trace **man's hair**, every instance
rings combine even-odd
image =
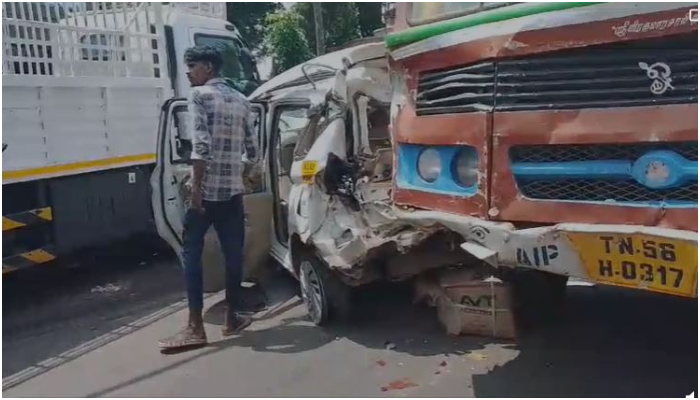
[[[184,59],[186,63],[193,62],[210,62],[215,73],[219,73],[223,64],[223,58],[221,52],[216,48],[212,46],[198,45],[187,49],[184,55]]]

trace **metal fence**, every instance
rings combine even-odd
[[[3,51],[3,75],[34,75],[64,77],[134,77],[163,78],[167,71],[163,34],[163,6],[159,3],[131,2],[30,3],[2,2]]]

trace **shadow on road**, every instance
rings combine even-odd
[[[685,396],[697,389],[697,301],[604,287],[583,288],[573,287],[569,289],[567,312],[562,321],[523,332],[517,342],[499,342],[492,339],[471,336],[449,337],[438,323],[434,309],[412,306],[412,290],[406,285],[377,286],[362,291],[354,304],[355,316],[349,323],[326,328],[318,328],[306,320],[297,293],[298,283],[283,272],[277,272],[270,281],[260,283],[266,295],[267,310],[256,314],[254,326],[240,336],[215,342],[204,348],[175,358],[167,365],[93,393],[89,397],[103,396],[233,347],[247,347],[257,352],[285,354],[298,354],[315,350],[339,340],[351,341],[363,347],[422,357],[426,356],[445,355],[471,360],[465,369],[453,369],[453,374],[464,374],[465,387],[470,381],[477,397],[624,397]],[[219,303],[206,312],[207,323],[222,323],[224,307]],[[510,348],[506,357],[499,357],[490,352],[495,346]],[[478,353],[485,359],[470,358]]]
[[[589,288],[569,288],[567,314],[562,322],[522,335],[516,348],[521,352],[516,358],[484,375],[473,376],[474,393],[478,397],[683,397],[697,390],[698,358],[697,301],[606,287]]]
[[[413,294],[411,285],[384,284],[365,288],[353,296],[353,315],[349,321],[332,324],[328,327],[318,327],[307,321],[300,311],[301,300],[297,290],[298,283],[282,271],[262,285],[268,297],[269,309],[254,316],[255,321],[269,320],[296,308],[298,312],[292,317],[284,318],[271,328],[246,332],[238,339],[234,339],[236,346],[248,346],[257,351],[289,354],[316,349],[336,340],[344,338],[373,349],[384,349],[390,346],[393,351],[419,356],[429,356],[443,354],[461,355],[482,347],[487,343],[502,343],[490,338],[448,336],[437,320],[435,310],[420,306],[412,306]],[[219,325],[223,323],[224,304],[220,301],[205,313],[205,321]]]
[[[470,336],[449,337],[438,323],[434,309],[411,305],[411,289],[406,286],[381,286],[365,291],[356,301],[356,314],[351,323],[327,328],[317,328],[300,316],[284,319],[269,329],[246,332],[240,337],[229,340],[221,346],[246,346],[256,351],[289,354],[305,352],[322,347],[336,340],[347,339],[368,348],[379,349],[391,347],[392,351],[416,356],[449,355],[462,356],[495,344],[518,351],[517,356],[501,365],[491,363],[486,374],[473,376],[474,394],[479,397],[652,397],[685,396],[697,390],[698,358],[697,301],[611,287],[572,287],[568,289],[567,311],[561,320],[532,327],[520,333],[517,343]],[[273,312],[283,303],[285,311],[301,303],[292,290],[267,312]]]
[[[182,308],[176,304],[184,297],[184,286],[180,270],[173,255],[166,248],[147,242],[136,243],[129,241],[116,246],[73,258],[62,258],[52,265],[38,267],[3,277],[3,390],[54,368],[153,322],[153,317],[161,318]]]
[[[421,356],[448,354],[459,355],[483,348],[486,343],[494,343],[493,339],[473,337],[455,337],[447,336],[436,320],[434,310],[410,306],[412,299],[410,287],[394,285],[375,287],[361,292],[355,303],[356,315],[349,323],[327,328],[320,328],[307,321],[301,309],[301,301],[297,295],[298,283],[284,272],[277,272],[269,281],[261,283],[267,296],[268,309],[254,317],[253,329],[257,323],[271,324],[270,328],[245,331],[239,336],[213,342],[201,351],[195,351],[188,357],[179,359],[171,364],[91,394],[87,397],[102,397],[162,374],[194,361],[234,347],[249,347],[255,351],[283,354],[296,354],[315,350],[338,340],[349,340],[368,348],[385,349],[391,344],[391,351]],[[222,324],[225,307],[221,301],[205,311],[205,318],[208,323]],[[279,320],[271,321],[280,316],[287,316]]]

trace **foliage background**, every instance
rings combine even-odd
[[[289,3],[270,2],[227,3],[228,18],[238,29],[258,59],[269,57],[272,61],[272,76],[310,59],[316,57],[316,38],[312,3],[305,2]],[[325,32],[324,45],[327,50],[338,47],[358,38],[372,36],[374,31],[383,27],[380,2],[362,3],[321,3]]]

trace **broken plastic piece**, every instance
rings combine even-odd
[[[487,263],[492,266],[496,267],[498,263],[497,252],[488,248],[474,243],[468,242],[464,242],[459,246],[464,250],[478,259],[483,261]]]

